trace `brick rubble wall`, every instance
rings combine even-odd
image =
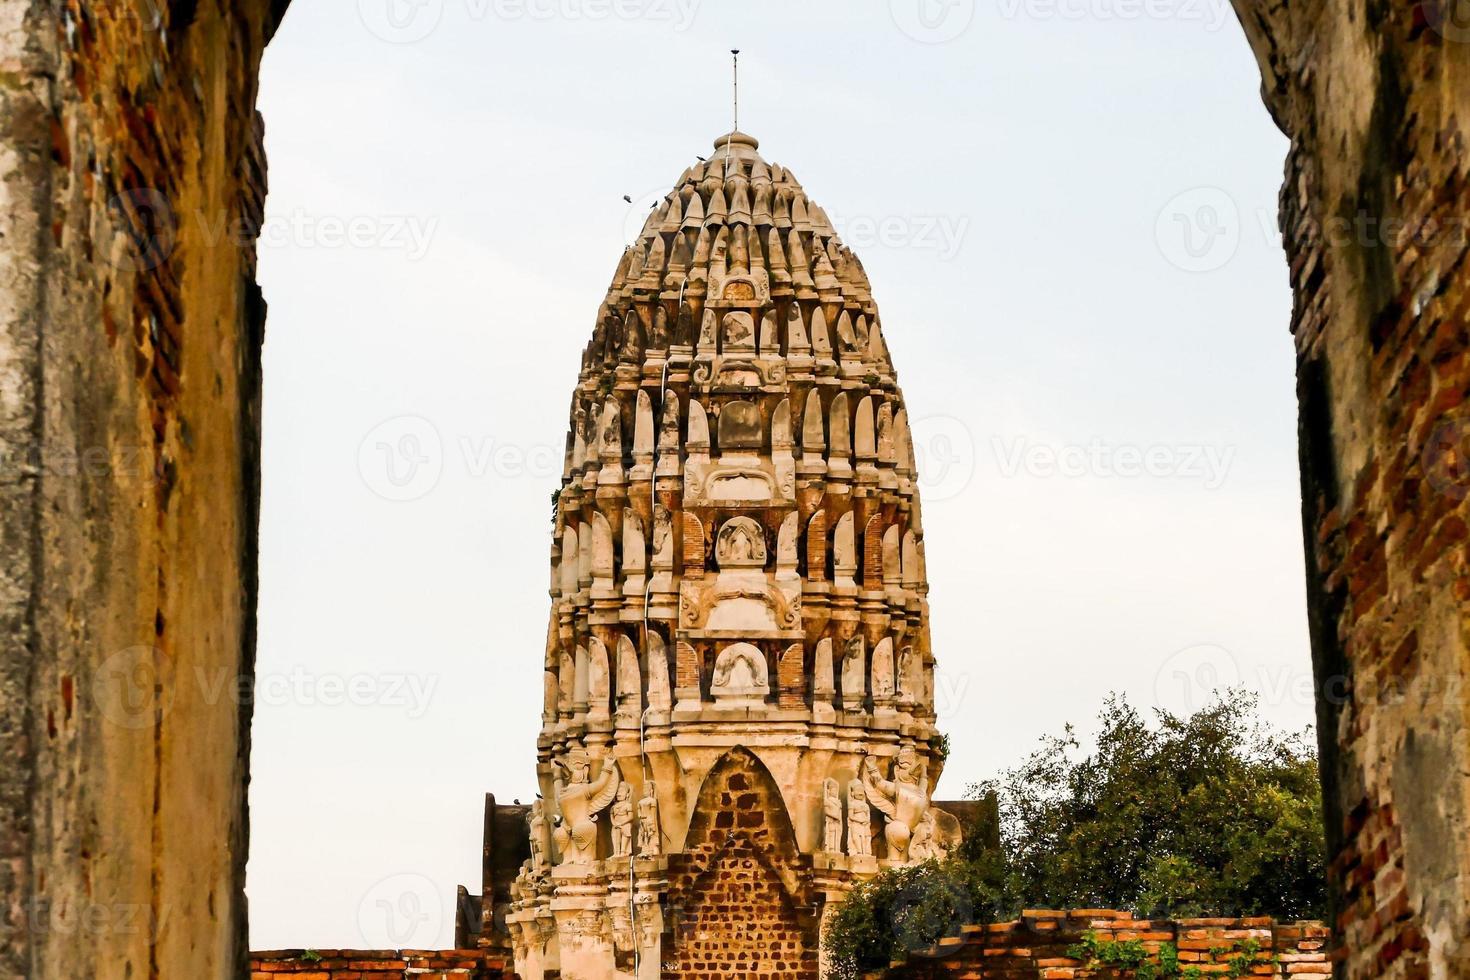
[[[1139,940],[1149,952],[1151,961],[1157,963],[1159,949],[1166,944],[1175,944],[1181,969],[1196,968],[1206,977],[1228,977],[1237,963],[1245,967],[1244,977],[1312,980],[1331,976],[1327,928],[1319,923],[1275,923],[1270,918],[1158,920],[1140,920],[1120,911],[1074,910],[1068,912],[1026,911],[1020,920],[984,926],[964,926],[960,935],[926,951],[917,952],[888,971],[870,976],[899,980],[1073,980],[1117,978],[1120,974],[1105,967],[1092,967],[1068,955],[1069,948],[1079,943],[1088,931],[1094,932],[1099,943]]]
[[[250,980],[400,980],[510,980],[514,976],[509,959],[502,953],[476,949],[434,951],[416,950],[358,950],[328,949],[308,951],[297,949],[255,952],[250,957]]]

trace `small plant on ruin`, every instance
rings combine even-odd
[[[931,742],[933,753],[937,760],[942,763],[948,759],[951,751],[951,742],[950,735],[947,732],[943,733],[939,733]]]
[[[1256,939],[1246,939],[1241,945],[1237,953],[1227,960],[1228,975],[1232,980],[1238,980],[1248,976],[1261,950],[1261,944]]]
[[[1067,948],[1067,956],[1083,963],[1091,970],[1106,968],[1116,972],[1123,971],[1134,980],[1204,980],[1205,974],[1199,966],[1181,965],[1177,946],[1173,943],[1161,943],[1153,955],[1140,940],[1117,940],[1101,937],[1096,931],[1090,930],[1083,935],[1081,941]],[[1229,976],[1233,979],[1245,975],[1231,972]]]
[[[1140,940],[1115,940],[1100,937],[1097,932],[1090,930],[1083,935],[1081,941],[1067,948],[1067,956],[1083,963],[1090,969],[1107,968],[1130,971],[1135,980],[1173,980],[1179,976],[1176,948],[1171,944],[1163,944],[1172,954],[1166,964],[1162,946],[1156,963]]]
[[[305,949],[302,954],[301,959],[306,962],[318,962],[323,959],[322,955],[317,951],[313,949]]]
[[[857,886],[837,908],[826,932],[825,948],[830,964],[826,980],[854,980],[866,971],[882,969],[911,950],[932,946],[943,937],[958,935],[961,926],[976,922],[989,922],[1014,913],[1004,895],[1003,872],[999,864],[955,858],[944,862],[930,862],[910,868],[890,869]]]

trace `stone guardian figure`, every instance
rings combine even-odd
[[[554,837],[563,864],[586,864],[596,860],[596,823],[598,814],[612,802],[620,784],[620,778],[612,755],[604,757],[600,773],[594,781],[591,777],[591,761],[584,749],[576,748],[554,763],[559,767],[555,781],[555,793],[563,822],[555,828]]]
[[[847,855],[855,857],[872,855],[871,826],[871,817],[870,806],[864,783],[858,779],[852,779],[848,785],[847,826]]]
[[[634,811],[631,795],[631,788],[626,782],[618,787],[610,812],[610,823],[612,830],[612,850],[615,857],[629,856],[632,852]]]
[[[538,799],[533,802],[528,820],[531,856],[528,865],[530,875],[539,875],[548,869],[551,863],[547,854],[547,835],[544,800]]]
[[[893,767],[892,779],[886,780],[881,777],[872,756],[864,757],[864,783],[873,804],[886,818],[884,833],[889,849],[889,858],[902,863],[909,863],[909,843],[915,829],[930,806],[924,783],[924,770],[920,765],[914,747],[906,744],[900,748]]]
[[[933,807],[925,811],[918,824],[914,829],[909,843],[908,852],[910,861],[917,863],[933,860],[943,860],[946,856],[946,851],[937,839],[937,827]]]
[[[645,858],[656,857],[661,853],[661,846],[657,796],[654,784],[650,780],[646,794],[638,803],[638,855]]]
[[[835,778],[827,778],[824,783],[823,807],[824,825],[824,841],[823,850],[832,853],[841,853],[843,832],[843,809],[839,784]]]

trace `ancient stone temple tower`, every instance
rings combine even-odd
[[[543,725],[536,747],[541,796],[529,819],[532,855],[513,888],[508,923],[521,978],[817,977],[823,913],[856,881],[881,869],[940,856],[959,840],[959,821],[930,801],[943,759],[934,710],[922,527],[908,417],[864,270],[790,172],[761,158],[756,140],[739,132],[717,140],[713,157],[685,171],[623,256],[598,316],[572,401],[565,476],[556,503]]]

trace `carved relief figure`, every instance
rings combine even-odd
[[[610,810],[610,823],[612,831],[612,852],[615,857],[629,856],[632,852],[634,810],[631,795],[631,787],[624,782],[618,789]]]
[[[661,504],[656,504],[654,510],[654,526],[652,543],[653,557],[652,563],[655,568],[671,568],[673,563],[673,544],[670,511]]]
[[[621,712],[636,717],[641,707],[641,694],[642,684],[636,648],[630,638],[625,634],[618,634],[616,660],[617,698]]]
[[[662,635],[650,630],[648,635],[647,648],[648,703],[651,709],[668,709],[671,703],[671,695],[666,648]]]
[[[824,829],[824,839],[823,850],[833,853],[841,853],[843,832],[843,809],[839,784],[835,778],[827,778],[824,783],[823,807]]]
[[[596,822],[599,813],[611,803],[620,784],[620,778],[612,755],[604,757],[600,773],[594,781],[591,777],[591,760],[584,749],[574,748],[554,763],[558,768],[555,780],[555,792],[562,819],[555,831],[554,837],[562,862],[568,864],[584,864],[596,860]]]
[[[606,717],[609,711],[609,704],[611,683],[608,653],[605,644],[594,636],[590,641],[588,668],[588,694],[589,714],[598,717]]]
[[[711,684],[711,693],[716,695],[737,696],[763,696],[769,692],[769,675],[764,655],[757,647],[747,643],[736,643],[725,648],[717,657]]]
[[[721,568],[763,566],[766,559],[766,546],[764,533],[759,523],[749,517],[734,517],[723,524],[717,537],[716,548],[716,560]]]
[[[847,854],[851,856],[872,856],[871,829],[871,814],[864,783],[858,779],[852,779],[848,785],[847,826]]]
[[[721,324],[724,336],[725,349],[729,351],[754,351],[756,339],[753,320],[749,313],[741,312],[732,312],[725,315]]]
[[[911,644],[900,649],[897,667],[897,689],[899,702],[907,706],[913,706],[918,700],[919,688],[923,682],[916,668],[915,650]]]
[[[547,831],[543,800],[538,799],[533,802],[528,819],[531,857],[528,863],[530,874],[538,874],[546,870],[551,865],[547,853]]]
[[[895,760],[891,780],[882,779],[873,758],[869,756],[864,758],[864,781],[873,803],[886,818],[884,832],[891,858],[904,862],[909,860],[908,848],[913,832],[929,807],[927,792],[923,784],[924,770],[912,745],[907,744],[901,747]]]
[[[895,691],[894,664],[891,637],[884,637],[874,649],[871,670],[871,691],[875,701],[891,701]]]
[[[861,709],[865,693],[866,668],[865,646],[861,634],[853,637],[847,642],[842,662],[841,673],[843,707],[850,711]]]
[[[654,783],[649,780],[646,794],[638,803],[638,853],[640,857],[657,857],[661,851],[660,832],[656,791]]]
[[[937,839],[937,831],[933,808],[926,810],[914,829],[909,842],[908,853],[909,860],[916,863],[932,860],[944,860],[946,852]]]

